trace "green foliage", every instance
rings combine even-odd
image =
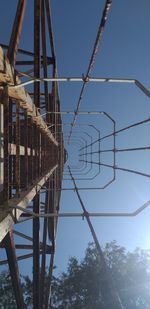
[[[105,286],[105,274],[102,267],[95,246],[90,243],[86,251],[84,259],[79,263],[76,258],[71,258],[69,261],[67,271],[63,273],[60,277],[54,280],[53,290],[53,296],[52,300],[54,309],[89,309],[108,308],[115,309],[112,304],[106,306],[103,300],[103,294],[108,295],[109,300],[109,292]],[[142,309],[150,308],[150,256],[148,251],[137,249],[132,253],[126,251],[125,248],[118,246],[116,242],[114,241],[105,246],[103,251],[115,286],[119,294],[124,307],[128,309],[133,309],[137,308]]]
[[[3,271],[0,275],[0,309],[16,309],[16,304],[13,293],[11,279],[7,272]]]
[[[105,282],[106,277],[94,244],[89,244],[84,259],[80,262],[74,257],[70,258],[68,264],[67,271],[62,273],[60,277],[57,278],[53,277],[52,292],[52,300],[51,309],[116,309],[111,302],[106,304],[103,295],[107,296],[107,302],[110,298],[109,292],[106,287]],[[114,241],[105,246],[103,250],[106,261],[113,280],[114,285],[120,296],[123,305],[125,309],[143,309],[150,308],[150,258],[149,251],[138,249],[131,253],[126,251],[126,249],[120,246]],[[16,304],[12,288],[11,279],[7,272],[2,272],[0,275],[0,309],[16,309]],[[24,293],[24,298],[28,309],[32,308],[32,282],[29,276],[22,278],[22,285]]]
[[[32,280],[27,276],[25,276],[24,279],[24,285],[23,289],[24,293],[24,297],[25,303],[28,309],[32,308],[33,307],[32,304],[33,299],[32,296],[32,288],[33,290]]]
[[[11,278],[8,272],[9,271],[4,271],[0,273],[0,309],[16,309],[17,307],[14,295],[12,283]],[[25,303],[26,303],[28,309],[31,308],[32,308],[32,282],[28,276],[23,278],[22,279],[22,287],[24,294]]]

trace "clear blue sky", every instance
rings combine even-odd
[[[150,88],[150,66],[149,62],[150,48],[149,32],[150,26],[150,20],[149,16],[150,6],[150,0],[113,0],[112,5],[91,76],[102,77],[117,77],[136,78]],[[86,72],[92,50],[105,1],[99,0],[81,0],[71,1],[67,0],[57,1],[52,0],[52,8],[53,26],[57,60],[58,72],[59,76],[80,76]],[[117,129],[149,117],[150,109],[150,100],[133,85],[107,84],[89,84],[84,94],[81,107],[81,111],[106,111],[116,120]],[[81,192],[81,196],[89,211],[133,211],[145,202],[150,199],[149,179],[143,177],[126,174],[118,171],[116,175],[116,181],[109,187],[103,191]],[[150,207],[145,212],[135,218],[98,218],[92,219],[99,240],[102,245],[109,241],[116,239],[118,243],[132,250],[136,247],[150,248],[150,227],[149,223]],[[66,219],[59,220],[56,247],[56,255],[55,262],[59,272],[65,268],[69,257],[73,255],[82,258],[88,242],[92,240],[86,221],[81,219]],[[117,136],[117,147],[123,148],[149,145],[149,134],[150,124]],[[117,154],[117,165],[123,166],[150,173],[149,152]],[[80,84],[60,84],[61,110],[75,110],[81,87]],[[0,24],[1,28],[0,39],[4,44],[8,42],[12,19],[17,1],[5,0],[1,6],[7,14],[1,14]],[[21,43],[21,47],[31,50],[33,46],[32,29],[33,0],[28,0],[27,10]],[[61,200],[61,211],[80,211],[80,205],[74,192],[63,192]],[[87,121],[95,121],[104,134],[108,129],[106,121],[91,118]],[[107,177],[103,168],[102,177],[94,181],[97,185]],[[71,116],[64,118],[65,121],[70,120]],[[110,161],[104,155],[103,160]],[[71,185],[64,181],[64,186]],[[84,180],[81,185],[86,186]],[[90,181],[91,187],[94,182]],[[77,181],[79,187],[81,182]]]
[[[150,44],[148,38],[148,30],[150,26],[149,14],[150,4],[149,0],[129,0],[125,1],[121,0],[114,0],[103,35],[102,41],[98,52],[93,70],[91,75],[99,77],[122,77],[137,78],[149,88],[149,74],[150,68],[149,64]],[[80,76],[86,73],[87,68],[105,1],[70,1],[66,0],[59,3],[52,1],[53,7],[53,19],[58,70],[60,76]],[[132,123],[143,119],[149,117],[150,105],[149,99],[145,96],[133,85],[88,84],[82,101],[81,110],[103,110],[109,113],[116,121],[117,129]],[[116,175],[116,181],[109,187],[103,191],[85,192],[81,192],[81,196],[89,211],[133,211],[149,199],[149,180],[138,176],[131,175],[118,171]],[[119,218],[97,218],[92,220],[101,244],[116,239],[119,244],[126,246],[129,250],[133,250],[137,246],[145,248],[150,248],[149,236],[150,234],[149,219],[150,211],[148,208],[144,213],[135,218],[127,218],[123,219]],[[67,219],[61,219],[58,228],[57,242],[56,265],[62,269],[69,256],[74,255],[78,257],[82,257],[88,242],[92,240],[90,233],[85,220],[79,219]],[[123,148],[128,147],[144,146],[149,144],[149,132],[150,124],[131,130],[117,137],[117,147]],[[149,173],[150,169],[149,158],[149,152],[140,152],[140,154],[136,153],[117,154],[117,163],[118,165],[137,169]],[[60,91],[62,110],[74,110],[79,96],[81,84],[60,84]],[[80,211],[80,205],[74,192],[62,192],[61,207],[62,211]],[[79,186],[87,184],[77,181]],[[101,178],[97,178],[97,184],[101,182]],[[103,122],[103,131],[107,129]],[[107,158],[103,156],[103,161],[107,161]],[[69,183],[64,183],[65,187]],[[93,117],[89,120],[93,121]],[[93,183],[91,180],[91,187]]]

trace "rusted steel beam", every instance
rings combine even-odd
[[[39,303],[40,299],[40,256],[39,254],[40,250],[39,241],[40,243],[39,234],[40,225],[39,218],[34,218],[33,221],[33,309],[40,309]],[[41,7],[41,0],[34,0],[34,75],[36,78],[40,78],[40,64],[41,66],[40,59],[41,61],[40,52],[40,29]],[[34,171],[36,176],[40,173],[39,172],[40,157],[38,157],[38,129],[35,128],[36,133],[34,139],[34,145],[36,153],[35,163],[35,167]],[[41,107],[40,106],[40,83],[36,82],[34,84],[34,103],[37,108]],[[39,194],[36,194],[33,201],[33,208],[36,213],[39,213]]]
[[[55,53],[54,42],[53,35],[52,26],[51,19],[52,21],[51,16],[51,12],[50,7],[49,0],[45,0],[46,13],[47,17],[48,30],[50,43],[52,55],[53,59],[55,59]]]
[[[24,299],[23,298],[23,294],[20,281],[19,274],[19,270],[17,262],[16,252],[15,249],[15,245],[12,231],[9,231],[3,240],[3,246],[4,246],[6,250],[9,267],[12,280],[12,283],[16,301],[17,307],[17,309],[25,309]]]
[[[15,161],[14,157],[10,155],[10,145],[13,141],[14,143],[14,133],[13,135],[14,131],[13,116],[13,110],[14,104],[12,100],[10,98],[9,101],[9,146],[8,144],[9,150],[9,198],[11,198],[12,192],[12,187],[11,182],[12,184],[15,180],[15,169],[14,167]]]
[[[18,256],[17,257],[17,261],[21,261],[26,259],[31,258],[33,257],[33,253],[32,252],[30,253]],[[8,264],[8,260],[1,260],[0,262],[0,266]],[[46,254],[51,254],[53,251],[52,247],[50,250],[48,247],[48,251],[47,249]],[[42,248],[39,253],[41,256],[42,252]],[[20,309],[19,307],[18,309]]]
[[[37,144],[37,136],[38,132],[37,134],[37,129],[35,125],[33,123],[33,129],[32,133],[33,133],[32,137],[32,141],[33,147],[35,150],[35,156],[33,164],[33,178],[34,180],[37,176],[38,178],[38,172],[37,174],[38,168],[38,159]]]
[[[33,180],[33,146],[34,148],[33,143],[33,124],[32,119],[30,116],[28,119],[28,145],[30,149],[30,157],[28,157],[28,180],[29,184],[31,184]],[[35,149],[34,151],[34,156],[35,154]]]
[[[33,245],[21,244],[15,244],[15,248],[18,250],[33,250]],[[46,249],[45,251],[46,255],[48,252],[50,254],[52,251],[52,246],[50,246],[46,245]],[[41,242],[40,247],[40,249],[43,250],[43,245]],[[43,254],[43,251],[42,252]]]
[[[3,145],[4,133],[4,123],[3,125],[4,117],[4,113],[3,106],[0,102],[0,192],[3,191],[3,187],[4,175],[4,149]]]
[[[39,176],[39,171],[40,157],[38,155],[39,151],[38,153],[38,149],[39,143],[38,145],[39,137],[39,131],[38,127],[35,126],[35,124],[33,124],[32,135],[33,147],[35,150],[35,155],[34,159],[32,156],[32,165],[33,171],[32,169],[33,175],[33,179],[38,178]]]
[[[17,257],[17,261],[19,261],[33,257],[33,253],[29,253],[29,254],[22,255]],[[8,260],[3,260],[1,261],[0,262],[0,266],[8,264]],[[20,309],[19,307],[18,309]]]
[[[21,191],[20,193],[20,197],[18,198],[13,198],[8,201],[7,205],[4,204],[3,207],[4,208],[0,207],[0,242],[1,242],[12,226],[19,218],[23,211],[19,210],[10,210],[17,205],[27,209],[28,204],[34,197],[48,179],[51,176],[58,165],[56,163],[45,175],[36,180],[35,180],[33,184],[29,186],[27,191]]]
[[[18,53],[33,57],[34,57],[34,53],[33,52],[18,48]],[[9,45],[1,43],[0,42],[0,46],[5,49],[8,49],[9,47]],[[51,57],[47,57],[47,61],[50,62],[52,61],[54,64],[54,59]],[[43,57],[41,54],[41,59],[43,59]]]
[[[34,67],[32,67],[32,68],[26,71],[25,71],[20,72],[19,70],[18,75],[18,77],[24,76],[27,75],[25,76],[30,75],[34,75],[31,73],[34,73]],[[47,65],[52,65],[50,64],[54,65],[55,63],[52,57],[52,61],[48,60]],[[43,60],[41,60],[41,64],[40,66],[42,69],[43,65]]]
[[[24,172],[25,176],[25,187],[27,191],[28,183],[28,119],[27,112],[25,109],[24,114],[24,125],[25,123],[24,130],[24,139],[25,155],[25,174]]]
[[[20,118],[19,111],[20,111],[19,107],[19,103],[17,101],[16,106],[16,132],[15,136],[16,142],[16,148],[15,165],[15,175],[16,177],[15,176],[16,188],[16,196],[19,196],[20,192]]]
[[[28,65],[29,66],[30,65],[34,65],[34,61],[30,60],[18,60],[20,61],[16,61],[16,65],[25,66],[23,65]],[[46,57],[47,65],[54,64],[54,61],[52,57]],[[44,62],[45,61],[41,60],[40,62],[43,67]],[[41,59],[43,58],[41,55]]]
[[[40,309],[40,253],[40,244],[39,246],[40,241],[39,237],[40,223],[39,218],[34,218],[33,221],[33,309]],[[40,59],[41,61],[40,54],[40,29],[41,7],[41,0],[34,0],[34,76],[37,78],[41,77],[40,76],[40,64],[41,66]],[[37,108],[41,107],[40,106],[40,83],[36,82],[35,84],[34,82],[34,103]],[[37,134],[34,140],[36,152],[35,169],[36,176],[38,173],[39,175],[39,170],[40,158],[38,158],[38,131],[37,129]],[[38,214],[39,212],[39,207],[40,203],[39,198],[39,194],[36,194],[33,201],[33,207],[34,211]]]
[[[19,231],[13,230],[13,233],[18,236],[25,239],[30,240],[28,241],[33,241],[32,237],[29,236]]]
[[[43,132],[41,132],[41,137],[40,135],[41,140],[40,151],[40,173],[43,174]]]
[[[48,206],[48,213],[51,214],[49,213],[54,213],[54,201],[55,203],[54,194],[54,176],[53,174],[50,180],[49,192],[48,199],[49,197]],[[48,223],[48,233],[49,239],[53,244],[54,242],[54,220],[53,218],[49,218]],[[47,195],[47,190],[46,193]]]
[[[43,248],[41,262],[40,282],[40,292],[41,290],[40,297],[40,309],[43,309],[44,301],[44,292],[45,284],[46,266],[46,250],[47,244],[46,246],[47,239],[48,221],[48,219],[46,218],[44,218],[43,235]],[[50,192],[46,192],[45,199],[45,213],[48,213],[48,209],[49,197]],[[50,179],[46,185],[49,189]]]
[[[40,247],[39,243],[40,243],[39,235],[40,227],[40,223],[39,218],[34,218],[33,221],[33,309],[40,309],[39,303],[40,299]],[[41,4],[41,0],[34,0],[34,75],[36,78],[40,78],[40,64],[41,66],[40,59],[41,61],[40,52],[40,24]],[[38,156],[38,131],[39,130],[34,127],[35,132],[35,136],[33,136],[34,147],[35,149],[35,160],[34,165],[35,163],[34,170],[35,175],[36,177],[39,173],[39,169],[40,159]],[[41,107],[40,106],[40,83],[35,81],[34,86],[34,103],[37,108]],[[33,206],[34,212],[38,214],[39,212],[39,194],[37,193],[33,201]]]
[[[20,237],[29,241],[33,242],[33,238],[25,234],[15,230],[13,230],[13,234],[14,234]],[[46,254],[49,254],[53,253],[53,247],[49,245],[46,244]],[[40,249],[44,250],[43,249],[45,245],[43,242],[40,242]],[[17,248],[19,248],[19,245],[17,245]],[[33,249],[33,246],[32,247]]]
[[[32,100],[28,93],[25,89],[24,87],[18,88],[20,89],[15,89],[9,86],[14,85],[14,75],[15,75],[13,67],[10,64],[7,58],[4,57],[3,51],[0,46],[0,83],[3,83],[8,85],[8,95],[9,97],[19,101],[20,107],[20,108],[25,109],[27,109],[27,112],[29,116],[31,116],[35,124],[41,128],[41,129],[57,147],[59,145],[58,144],[51,132],[48,128],[45,122],[42,117],[41,117],[37,107],[33,104]],[[20,84],[20,79],[16,76],[16,84]]]
[[[46,33],[45,16],[45,9],[44,0],[41,0],[41,29],[42,43],[43,59],[44,78],[47,78],[48,74],[47,69],[47,56],[46,39]],[[48,87],[48,83],[46,82],[44,82],[45,99],[45,105],[46,111],[48,111],[49,101]],[[47,115],[46,118],[47,120]]]
[[[34,218],[33,221],[33,308],[36,309],[40,308],[39,304],[40,298],[40,237],[39,239],[40,223],[39,218]],[[33,201],[33,209],[35,213],[39,213],[39,194],[36,194]]]
[[[4,179],[3,196],[3,200],[7,202],[9,198],[9,153],[8,149],[9,137],[9,104],[8,89],[9,88],[5,87],[2,96],[2,100],[4,108]]]
[[[40,24],[41,6],[41,0],[34,0],[34,75],[36,78],[40,78]],[[39,82],[35,82],[34,85],[34,103],[36,107],[40,107],[40,84]]]
[[[44,309],[47,309],[49,306],[50,301],[51,297],[51,290],[52,276],[53,272],[54,260],[54,254],[52,254],[50,260],[49,270],[47,283],[46,286],[45,296],[44,305]]]
[[[19,244],[15,244],[15,247],[18,251],[18,249],[23,250],[32,250],[33,249],[33,245]],[[5,248],[3,242],[0,244],[0,248]]]
[[[26,0],[19,0],[18,3],[16,14],[13,27],[8,50],[7,55],[9,59],[11,64],[14,65],[15,65],[16,60],[16,56],[18,49],[19,43],[22,27],[25,12],[26,4]]]

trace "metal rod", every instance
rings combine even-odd
[[[103,284],[107,290],[106,292],[105,288],[102,292],[104,299],[105,303],[109,302],[110,304],[110,300],[108,301],[108,290],[109,292],[111,297],[112,305],[113,306],[114,304],[116,309],[122,308],[123,309],[119,295],[116,289],[114,284],[113,279],[106,263],[103,252],[100,245],[96,234],[92,223],[89,216],[87,215],[86,214],[86,219],[93,238],[95,245],[96,246],[99,258],[99,261],[102,266],[105,273],[105,279]],[[85,214],[87,213],[86,209],[77,188],[76,183],[74,179],[70,169],[69,166],[68,167],[72,181],[74,185],[75,191],[76,193],[82,209]]]
[[[80,77],[67,77],[63,76],[61,77],[55,77],[41,78],[37,78],[35,77],[29,80],[18,85],[9,85],[9,87],[19,88],[19,87],[28,85],[32,84],[36,82],[74,82],[83,82],[85,81],[85,77],[84,76]],[[113,78],[93,77],[89,77],[86,79],[86,83],[92,82],[103,83],[116,83],[135,84],[138,88],[137,80],[128,78],[127,79],[121,78]],[[145,88],[145,86],[138,81],[142,86],[142,89],[140,88],[144,93],[146,89],[147,90],[147,88]],[[80,111],[75,111],[75,114],[78,114],[79,112]],[[150,95],[149,93],[149,95],[147,94],[149,97]]]
[[[46,32],[45,15],[45,9],[44,0],[42,0],[41,3],[41,29],[42,43],[43,59],[43,66],[44,74],[44,78],[47,78],[48,74],[47,65],[47,54],[46,37]],[[46,111],[48,111],[49,101],[48,87],[48,83],[46,82],[44,82],[45,101],[45,105]]]
[[[127,172],[135,174],[146,177],[150,178],[150,174],[143,173],[136,170],[129,169],[121,167],[111,165],[102,163],[100,163],[100,165],[106,167],[111,168],[115,170],[118,170]],[[93,164],[99,165],[99,162],[96,162],[92,161]],[[86,160],[79,160],[84,162]],[[87,161],[87,163],[92,163],[89,161]]]
[[[85,78],[83,77],[53,77],[51,78],[34,78],[29,80],[25,82],[23,82],[17,85],[9,85],[9,88],[15,88],[15,89],[32,84],[36,82],[40,82],[38,83],[45,82],[81,82],[85,80]],[[128,83],[136,85],[147,97],[150,97],[150,92],[141,82],[136,79],[121,79],[109,78],[89,77],[86,82],[87,83],[92,82],[115,83]],[[79,111],[75,111],[74,114],[77,115],[79,114]],[[3,86],[0,87],[1,88],[3,88]]]
[[[44,219],[43,234],[43,248],[41,260],[41,264],[40,281],[40,307],[41,309],[43,308],[44,300],[44,291],[45,285],[46,267],[46,246],[47,236],[48,222],[48,218],[45,217]],[[50,192],[46,192],[45,197],[45,214],[47,214],[48,210],[48,199]],[[50,181],[49,179],[49,181],[48,184]]]
[[[16,186],[16,196],[19,197],[20,191],[20,117],[19,110],[20,112],[19,104],[17,101],[16,106],[16,135],[15,133],[16,137],[16,148],[15,165],[15,172],[16,178],[15,176]]]
[[[33,238],[28,236],[25,234],[15,230],[13,230],[13,233],[18,236],[28,240],[31,241],[33,241]]]
[[[141,205],[139,208],[132,212],[86,212],[80,213],[74,212],[76,213],[71,212],[61,213],[55,213],[37,214],[35,213],[24,209],[21,207],[17,206],[15,207],[14,205],[14,208],[22,210],[26,213],[28,213],[32,216],[38,216],[42,218],[50,218],[57,217],[61,218],[80,217],[85,218],[86,216],[91,217],[135,217],[148,207],[150,204],[150,200],[148,200],[148,201]],[[25,236],[24,233],[22,237],[26,237],[26,234]],[[18,232],[15,231],[16,236],[17,234]],[[20,232],[18,235],[21,236],[19,234],[23,234]],[[31,239],[28,240],[32,240],[32,237]],[[79,192],[79,187],[78,190]]]
[[[33,52],[18,48],[18,53],[33,57],[34,57],[34,53]],[[5,49],[8,49],[9,47],[9,45],[1,43],[0,42],[0,46]],[[48,62],[49,62],[53,59],[51,57],[47,57]],[[43,59],[43,57],[41,54],[41,59]]]
[[[52,254],[50,260],[49,270],[47,283],[46,286],[45,299],[44,303],[45,307],[45,309],[48,308],[49,303],[51,299],[51,290],[52,276],[53,272],[54,260],[54,254]]]
[[[40,309],[40,303],[39,305],[40,297],[40,256],[39,233],[40,225],[39,218],[34,218],[33,221],[33,309]],[[40,29],[41,7],[41,1],[37,0],[34,0],[34,76],[37,78],[41,77],[40,76],[40,59],[41,61],[40,52]],[[34,84],[34,103],[37,108],[41,107],[40,106],[40,85],[37,81]],[[39,194],[37,193],[33,201],[33,208],[34,212],[38,214],[39,212]],[[36,165],[35,169],[36,175],[39,168],[39,160],[37,160],[37,155],[36,157]],[[36,138],[36,151],[37,149],[37,136]],[[33,137],[34,139],[35,141],[35,137]]]
[[[12,32],[8,49],[7,55],[9,60],[12,65],[15,65],[16,61],[16,56],[18,49],[19,43],[22,27],[25,12],[26,4],[26,0],[19,0],[18,2],[17,11],[16,9],[16,14],[13,27]]]
[[[33,257],[33,253],[27,253],[29,254],[20,255],[22,256],[17,256],[17,261],[20,261]],[[8,262],[8,260],[1,260],[0,262],[0,266],[3,265],[7,264]],[[22,309],[22,307],[18,307],[17,309]],[[42,249],[40,252],[40,256],[42,253]],[[48,253],[49,255],[49,252]]]
[[[24,211],[24,213],[32,215],[31,216],[31,220],[33,217],[48,218],[80,218],[78,217],[85,218],[86,216],[91,217],[134,217],[141,213],[144,210],[150,205],[150,200],[149,200],[141,206],[139,208],[132,212],[99,212],[97,213],[93,212],[93,213],[89,212],[83,213],[79,212],[81,213],[74,212],[76,213],[69,212],[71,213],[52,213],[40,214],[42,213],[37,214],[33,212],[25,210],[18,206],[17,206],[13,208],[19,209]],[[33,240],[32,238],[28,240]],[[79,187],[78,190],[79,192]]]
[[[54,44],[53,33],[51,19],[52,21],[51,15],[51,11],[50,7],[49,0],[45,0],[46,13],[47,17],[48,32],[49,36],[50,43],[53,60],[54,58],[56,62],[55,55],[55,49]]]
[[[2,100],[4,108],[4,186],[3,195],[4,201],[6,201],[7,202],[9,198],[9,153],[8,149],[9,139],[9,104],[8,89],[9,88],[5,87],[2,94]]]
[[[17,260],[15,247],[13,235],[12,231],[10,231],[5,237],[3,240],[3,246],[5,247],[7,255],[7,261],[6,261],[9,265],[10,272],[12,280],[12,283],[14,291],[17,307],[17,309],[25,309],[25,305],[24,302],[22,289],[20,280],[19,275],[19,270]]]
[[[86,79],[88,80],[90,74],[92,70],[96,56],[100,42],[102,38],[102,36],[106,21],[107,21],[108,14],[111,6],[112,1],[110,0],[106,0],[104,10],[101,18],[100,23],[96,37],[96,39],[94,45],[94,46],[90,60],[86,74],[85,79],[83,83],[79,97],[77,104],[76,111],[76,113],[79,111],[84,91],[86,87],[87,83]],[[74,118],[73,119],[69,135],[68,140],[69,143],[72,133],[74,124],[75,124],[77,116],[77,114],[75,114]]]
[[[34,65],[34,61],[32,60],[19,60],[21,61],[16,61],[16,65],[22,65],[20,66],[29,65]],[[53,58],[46,57],[48,58],[46,58],[47,60],[48,65],[49,64],[53,64],[54,63]],[[43,61],[42,59],[41,62],[42,67],[43,65]],[[40,57],[42,58],[43,59],[44,55]],[[20,71],[19,73],[21,73]]]
[[[135,123],[131,125],[125,127],[118,130],[116,130],[116,131],[104,136],[99,139],[95,140],[92,145],[96,144],[98,141],[101,141],[110,137],[117,134],[125,131],[137,126],[144,124],[148,122],[150,122],[150,118],[146,118],[148,119],[145,119],[141,121]],[[90,147],[91,145],[92,144],[88,144],[87,147]],[[80,150],[84,149],[85,148],[81,148]]]
[[[116,149],[112,148],[114,149],[107,149],[96,151],[86,153],[89,155],[98,153],[117,152],[126,152],[131,151],[150,150],[150,146],[144,146],[146,147],[142,147],[128,148],[120,149],[114,148]],[[82,154],[78,155],[81,156],[82,156]]]
[[[27,190],[29,178],[29,168],[28,170],[29,165],[28,150],[29,134],[28,130],[29,131],[28,119],[27,110],[25,110],[24,113],[24,121],[25,125],[24,134],[24,141],[25,153],[24,157],[25,163],[25,173],[24,171],[25,178],[24,185],[26,190]],[[31,151],[30,155],[32,153]],[[33,148],[32,149],[33,151]]]
[[[33,222],[33,308],[41,308],[39,307],[40,291],[40,251],[40,247],[39,232],[40,226],[39,219],[38,217],[34,217]],[[35,213],[39,214],[39,194],[38,194],[34,197],[33,204],[33,209]]]

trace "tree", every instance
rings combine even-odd
[[[2,271],[0,275],[0,309],[8,309],[6,308],[15,309],[16,307],[16,303],[14,298],[12,286],[11,279],[9,275],[6,271]]]
[[[97,251],[93,243],[89,245],[86,251],[84,259],[79,263],[76,258],[71,258],[69,261],[67,271],[62,273],[60,277],[54,280],[53,287],[53,292],[52,303],[54,309],[92,309],[104,308],[105,306],[102,295],[104,291],[105,287],[104,283],[105,275],[98,258]],[[104,250],[103,250],[105,258],[115,286],[120,296],[124,308],[131,309],[137,308],[142,309],[150,308],[150,258],[149,251],[145,251],[137,248],[133,253],[125,251],[127,250],[120,246],[114,241],[105,246]],[[111,303],[109,308],[114,309]],[[105,291],[108,295],[109,300],[109,291]]]
[[[59,277],[53,277],[52,288],[52,302],[51,309],[101,309],[105,308],[110,309],[115,309],[112,304],[106,305],[103,298],[103,293],[107,294],[109,300],[109,292],[105,287],[105,272],[104,272],[98,257],[97,251],[93,243],[88,245],[84,259],[80,262],[74,257],[70,258],[68,264],[67,271],[62,273]],[[103,250],[105,258],[115,286],[120,296],[123,305],[125,309],[143,309],[150,308],[150,255],[148,251],[137,249],[133,252],[128,252],[125,248],[120,246],[114,241],[105,245]],[[0,309],[15,309],[16,305],[12,289],[11,279],[7,271],[0,274]],[[28,277],[24,277],[22,280],[25,301],[28,308],[32,308],[32,280]]]
[[[16,309],[17,307],[15,298],[13,290],[11,278],[9,273],[7,270],[0,272],[0,309]],[[27,276],[26,277],[22,277],[22,287],[24,294],[24,299],[28,309],[31,308],[32,308],[32,283],[31,279]]]

